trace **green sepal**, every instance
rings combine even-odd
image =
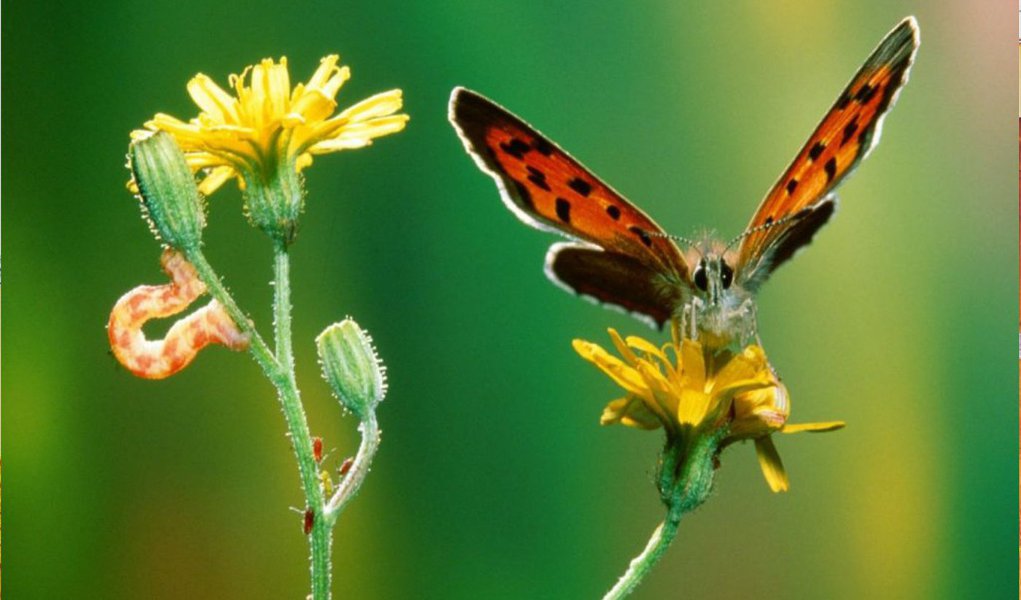
[[[242,193],[246,214],[251,224],[262,230],[275,241],[286,246],[291,245],[296,237],[299,225],[299,217],[304,208],[304,180],[293,161],[280,160],[255,171],[242,170],[240,174],[244,182]]]
[[[199,249],[205,220],[204,200],[197,187],[194,176],[172,135],[164,132],[159,132],[146,138],[133,142],[129,149],[129,163],[142,205],[143,214],[157,239],[175,248],[186,252]]]
[[[386,393],[385,369],[372,344],[371,338],[351,317],[328,327],[315,339],[324,378],[343,405],[361,420],[373,412]]]

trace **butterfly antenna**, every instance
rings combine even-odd
[[[726,245],[726,249],[728,250],[749,235],[768,230],[779,225],[785,224],[799,218],[803,217],[810,210],[807,208],[796,213],[777,220],[767,222],[763,224],[746,230],[734,238]]]
[[[659,237],[681,242],[687,246],[695,249],[699,253],[700,257],[703,257],[702,253],[695,242],[688,238],[678,235],[659,232],[648,232],[649,237]]]

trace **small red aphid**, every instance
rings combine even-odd
[[[305,535],[309,535],[312,531],[315,519],[315,514],[311,509],[307,509],[304,513],[303,531]]]
[[[347,457],[342,463],[338,469],[338,475],[343,478],[350,470],[353,464],[353,458]]]
[[[323,443],[321,437],[317,436],[313,438],[312,447],[313,445],[313,454],[314,460],[318,463],[322,461],[323,455]]]

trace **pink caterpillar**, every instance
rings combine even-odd
[[[137,376],[150,379],[162,379],[179,371],[189,364],[200,350],[208,344],[219,343],[233,350],[245,350],[248,345],[248,335],[240,332],[231,318],[216,300],[175,322],[162,340],[147,340],[142,331],[143,326],[149,319],[169,317],[182,311],[207,290],[194,268],[181,253],[167,248],[161,258],[161,263],[165,272],[171,277],[172,283],[159,286],[140,285],[122,296],[112,310],[108,326],[109,341],[114,354],[120,363]]]

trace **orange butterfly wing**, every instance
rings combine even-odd
[[[588,244],[555,244],[547,257],[547,273],[556,283],[569,286],[571,290],[649,317],[661,325],[681,300],[681,289],[688,289],[688,269],[679,249],[647,215],[607,185],[555,144],[510,112],[475,92],[455,87],[450,100],[450,118],[468,151],[480,168],[496,180],[505,204],[525,223],[539,229],[558,232]]]
[[[918,27],[913,17],[907,17],[883,39],[854,77],[794,160],[762,202],[748,226],[739,251],[738,268],[741,278],[761,281],[782,262],[773,260],[776,250],[782,246],[786,260],[800,245],[806,244],[832,213],[834,199],[827,195],[858,165],[878,142],[883,118],[894,103],[900,90],[906,82],[919,44]]]
[[[450,117],[467,149],[481,168],[496,179],[508,207],[524,222],[539,229],[558,231],[612,251],[628,255],[666,274],[686,279],[687,268],[677,247],[647,215],[616,192],[560,148],[510,112],[475,92],[457,87],[451,96]]]

